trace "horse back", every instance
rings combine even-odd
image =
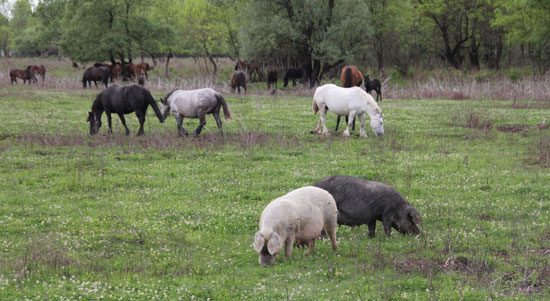
[[[341,74],[341,78],[343,87],[347,88],[355,86],[359,86],[361,85],[363,81],[363,77],[361,73],[357,67],[355,66],[345,66],[342,70]]]

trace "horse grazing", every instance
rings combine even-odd
[[[348,115],[349,120],[353,120],[358,115],[360,122],[360,137],[367,137],[364,127],[364,117],[365,113],[369,114],[371,127],[377,136],[384,134],[383,119],[382,111],[378,106],[370,94],[358,87],[344,88],[331,84],[326,84],[316,89],[313,99],[313,110],[314,114],[320,111],[320,118],[316,128],[312,133],[320,133],[320,126],[323,126],[322,135],[330,136],[325,123],[325,116],[328,110],[339,116]],[[349,136],[350,132],[351,122],[348,122],[347,127],[343,136]]]
[[[365,90],[370,94],[372,90],[375,90],[377,94],[376,96],[376,100],[378,103],[378,98],[380,98],[379,102],[380,101],[382,101],[381,87],[381,83],[379,79],[374,78],[371,81],[368,75],[365,77],[364,84],[365,82]]]
[[[344,66],[341,72],[342,87],[347,88],[353,87],[355,86],[360,87],[363,82],[363,78],[362,74],[356,66]],[[338,116],[335,131],[335,133],[338,129],[339,125],[341,116]],[[352,124],[352,130],[355,130],[355,118]],[[346,125],[348,122],[348,118],[346,115]]]
[[[235,89],[237,89],[239,94],[240,94],[240,87],[244,88],[245,95],[246,93],[246,76],[244,72],[240,71],[234,71],[231,76],[230,82],[231,86],[232,93],[234,93]]]
[[[28,69],[35,74],[41,75],[40,76],[43,83],[45,79],[46,69],[44,66],[45,65],[30,65],[26,68]]]
[[[303,78],[304,74],[304,72],[302,68],[289,68],[284,77],[284,87],[287,87],[289,80],[292,80],[293,84],[293,87],[296,86],[296,79],[300,79]]]
[[[171,109],[177,121],[178,133],[181,136],[187,136],[188,132],[184,129],[182,125],[184,118],[199,118],[200,122],[194,133],[194,137],[198,137],[206,122],[205,118],[207,114],[212,114],[217,124],[221,136],[223,136],[222,126],[222,122],[220,118],[220,108],[223,108],[224,118],[227,120],[232,118],[232,114],[226,101],[221,94],[210,88],[205,88],[194,90],[181,90],[177,89],[170,92],[166,95],[164,99],[160,98],[161,104],[160,109],[163,119],[167,118]]]
[[[143,74],[139,74],[138,77],[138,83],[140,86],[144,86],[145,79],[145,75]]]
[[[267,86],[269,90],[273,84],[276,90],[277,88],[278,74],[277,70],[270,70],[267,76]]]
[[[85,70],[82,80],[83,88],[86,89],[86,82],[91,88],[91,82],[93,81],[97,89],[97,81],[102,81],[105,86],[106,89],[108,86],[108,82],[111,74],[108,68],[103,66],[99,66],[101,67],[91,67]]]
[[[90,127],[89,131],[91,135],[96,135],[101,125],[101,114],[105,111],[108,121],[109,133],[112,133],[111,118],[111,113],[117,113],[126,131],[126,135],[130,135],[130,131],[127,126],[125,121],[124,114],[135,112],[140,124],[137,136],[144,135],[143,125],[145,121],[146,112],[149,105],[153,108],[157,117],[162,124],[164,122],[157,103],[149,91],[142,87],[135,85],[121,87],[114,85],[109,87],[97,95],[93,103],[91,112],[89,112],[87,121],[89,122]]]
[[[144,74],[146,79],[148,79],[148,76],[147,71],[153,70],[155,68],[147,63],[139,63],[141,64],[136,64],[134,68],[134,72],[139,76],[139,74]]]
[[[264,76],[262,69],[262,65],[260,63],[256,62],[252,62],[250,63],[243,61],[238,60],[234,68],[235,72],[236,71],[240,70],[245,72],[248,73],[250,81],[258,81],[256,80],[262,81]]]
[[[19,78],[23,80],[24,84],[28,81],[30,86],[32,80],[35,84],[37,81],[36,77],[33,72],[31,72],[29,68],[28,68],[24,70],[18,69],[11,69],[9,75],[10,75],[11,83],[12,84],[15,82],[17,85],[17,78]]]

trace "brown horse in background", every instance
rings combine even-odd
[[[240,89],[241,85],[244,89],[246,95],[246,77],[243,71],[236,71],[232,73],[230,81],[231,85],[232,92],[233,94],[236,88],[237,88],[239,95],[240,93]]]
[[[250,81],[263,81],[264,75],[262,68],[263,69],[261,64],[257,62],[252,62],[250,63],[243,61],[238,60],[234,68],[235,71],[241,70],[247,72],[249,76]]]
[[[43,83],[45,79],[46,69],[44,66],[44,65],[30,65],[26,68],[29,69],[32,73],[40,75]]]
[[[341,73],[342,86],[345,88],[356,86],[360,87],[363,82],[363,76],[362,74],[356,66],[344,66]]]
[[[137,75],[142,74],[144,74],[146,79],[148,79],[148,76],[147,71],[153,70],[155,66],[151,66],[147,63],[139,63],[141,64],[136,64],[134,68],[135,72]]]
[[[37,81],[36,77],[33,72],[32,73],[28,67],[26,70],[16,69],[11,69],[9,74],[11,80],[11,84],[16,83],[17,83],[17,78],[24,80],[24,84],[28,81],[30,86],[31,80],[37,83]]]
[[[363,82],[363,75],[356,66],[344,66],[341,72],[342,87],[348,88],[356,86],[360,87]],[[339,126],[340,120],[340,116],[338,116],[335,131],[337,131]],[[355,117],[352,125],[352,130],[356,129],[355,128]],[[348,118],[346,115],[346,125],[348,122]]]

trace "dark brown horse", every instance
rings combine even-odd
[[[31,72],[29,68],[28,68],[24,70],[18,69],[11,69],[9,74],[11,80],[11,84],[16,83],[17,83],[17,78],[23,79],[24,83],[24,84],[28,81],[30,86],[31,82],[32,81],[37,82],[36,76],[35,76],[33,72]]]
[[[40,76],[43,83],[45,79],[46,69],[44,66],[45,65],[30,65],[26,68],[28,69],[35,74],[41,75]]]
[[[82,80],[83,87],[85,90],[87,82],[89,87],[90,86],[92,81],[93,81],[97,89],[97,81],[100,81],[104,83],[106,89],[108,86],[108,82],[111,74],[108,68],[103,66],[100,67],[91,67],[85,70]]]
[[[269,71],[267,78],[267,86],[269,90],[273,84],[276,90],[277,88],[278,74],[277,70],[272,69],[272,70]]]
[[[296,86],[296,79],[302,79],[304,76],[304,70],[301,68],[291,68],[289,69],[288,69],[284,77],[284,87],[287,87],[289,80],[292,80],[293,84],[293,87]]]
[[[142,87],[135,85],[121,87],[113,85],[99,93],[96,97],[92,105],[92,111],[88,113],[89,131],[90,135],[96,135],[101,125],[101,116],[104,111],[107,116],[108,125],[109,129],[109,133],[112,133],[111,118],[111,113],[117,113],[126,131],[126,135],[131,134],[126,124],[124,114],[135,112],[140,124],[137,136],[144,135],[143,125],[145,121],[146,113],[148,106],[151,106],[160,122],[163,123],[164,119],[161,114],[159,109],[157,103],[149,91]]]
[[[244,71],[248,74],[249,74],[249,78],[251,82],[256,81],[262,81],[264,76],[264,74],[262,70],[263,69],[261,64],[257,62],[252,62],[250,63],[243,61],[238,60],[234,68],[235,72],[239,70]]]
[[[356,86],[360,87],[363,82],[363,75],[356,66],[344,66],[341,72],[342,87],[347,88]],[[341,116],[338,116],[335,131],[337,131],[339,126]],[[352,125],[352,130],[356,129],[355,128],[355,117]],[[349,117],[345,116],[346,124],[348,123],[348,118]]]
[[[240,87],[244,88],[245,95],[246,93],[246,77],[243,71],[236,71],[232,73],[230,81],[231,85],[232,93],[234,93],[235,89],[237,89],[239,94],[240,94]]]

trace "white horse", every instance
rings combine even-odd
[[[345,136],[349,136],[351,126],[355,117],[358,116],[360,121],[360,137],[367,137],[364,127],[364,117],[365,113],[369,114],[371,127],[377,136],[384,134],[383,119],[382,111],[378,106],[371,95],[367,93],[359,87],[345,88],[340,87],[333,84],[327,84],[317,88],[313,98],[313,110],[314,114],[320,111],[320,118],[314,133],[321,133],[320,129],[321,123],[323,128],[322,135],[330,136],[325,123],[325,116],[328,110],[339,116],[348,116],[348,122],[347,127],[343,134]]]
[[[222,122],[219,115],[222,106],[225,120],[231,119],[231,112],[226,101],[221,94],[210,88],[205,88],[194,90],[181,90],[177,89],[170,92],[166,95],[164,99],[160,98],[161,104],[160,111],[163,117],[163,120],[167,118],[171,109],[177,121],[178,131],[180,135],[188,135],[187,131],[183,128],[182,124],[185,117],[190,118],[199,118],[200,124],[196,129],[194,133],[195,138],[199,135],[206,122],[205,116],[211,113],[216,121],[220,133],[223,137]]]

